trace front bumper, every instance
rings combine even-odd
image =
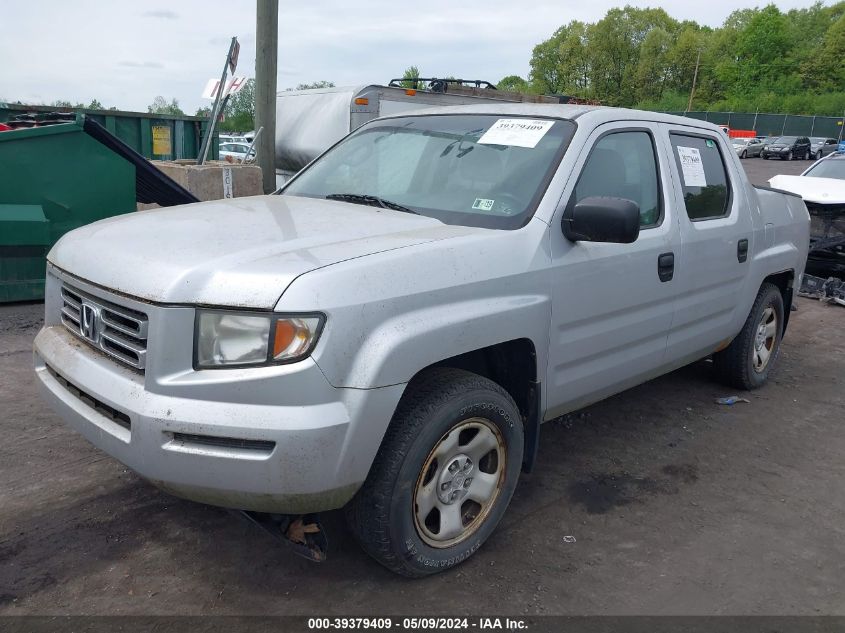
[[[67,423],[100,448],[164,490],[181,497],[213,505],[264,512],[293,513],[317,512],[342,507],[363,483],[404,385],[367,390],[333,388],[311,358],[291,365],[245,369],[195,371],[188,369],[152,378],[149,366],[146,375],[122,366],[71,334],[62,324],[48,321],[34,342],[35,374],[45,399]],[[151,338],[155,321],[151,318]]]
[[[774,157],[783,158],[787,157],[791,150],[788,147],[783,149],[775,150],[766,150],[761,152],[761,156],[764,158]]]

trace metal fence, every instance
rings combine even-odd
[[[734,129],[755,130],[758,136],[797,135],[824,137],[842,139],[845,117],[815,116],[738,112],[692,111],[686,112],[669,112],[676,115],[685,116],[727,126]]]

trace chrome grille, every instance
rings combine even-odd
[[[61,319],[64,325],[74,334],[108,355],[133,368],[143,371],[145,367],[148,329],[148,320],[146,314],[87,294],[64,283],[61,289],[62,302]]]

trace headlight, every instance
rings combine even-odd
[[[317,341],[325,318],[318,314],[296,315],[280,315],[256,313],[197,310],[195,331],[195,368],[204,368],[269,365],[294,362],[309,355]]]
[[[766,145],[761,149],[766,150],[767,150],[770,148]]]

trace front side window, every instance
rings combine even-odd
[[[514,229],[523,226],[533,214],[574,132],[575,125],[567,120],[488,115],[429,115],[392,118],[370,122],[342,141],[298,175],[281,191],[282,195],[335,199],[404,209],[449,223],[491,228]]]
[[[674,157],[681,181],[684,200],[688,218],[693,221],[719,218],[727,216],[729,212],[730,192],[727,175],[727,171],[716,140],[712,138],[671,133],[670,137]]]
[[[647,131],[616,131],[601,137],[593,147],[580,175],[569,203],[571,207],[586,198],[596,196],[622,198],[634,201],[639,205],[641,227],[657,226],[661,220],[659,185],[657,161],[651,136]]]

